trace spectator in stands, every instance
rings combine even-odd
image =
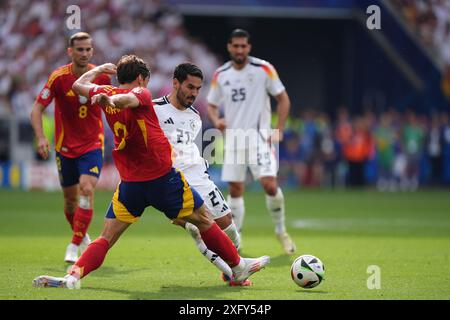
[[[368,127],[367,120],[361,116],[357,116],[353,121],[352,131],[349,137],[343,141],[343,154],[348,164],[348,185],[352,187],[358,187],[366,185],[365,176],[365,165],[369,158],[372,147],[372,137]]]
[[[427,157],[430,167],[430,171],[428,179],[429,185],[436,186],[440,184],[442,180],[443,158],[444,134],[438,114],[433,114],[431,120],[430,127],[427,131],[425,139],[425,144]]]
[[[393,168],[395,156],[395,150],[396,134],[394,129],[392,126],[392,119],[390,113],[383,113],[380,117],[380,122],[376,129],[375,128],[374,136],[377,158],[377,171],[378,177],[377,186],[380,191],[384,191],[388,190],[393,191],[396,189],[396,185],[393,174]]]
[[[406,172],[404,177],[402,177],[401,186],[403,190],[408,190],[413,191],[417,189],[419,184],[419,162],[423,149],[424,131],[418,121],[417,115],[413,111],[409,110],[406,115],[406,123],[402,129],[401,140],[402,149],[406,157],[407,164],[406,165]]]

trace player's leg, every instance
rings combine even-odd
[[[229,265],[233,272],[235,278],[238,282],[244,281],[252,274],[265,267],[269,263],[270,258],[266,256],[256,259],[241,259],[235,247],[229,238],[212,219],[202,199],[195,189],[191,188],[181,172],[178,170],[168,174],[154,185],[155,190],[161,190],[158,184],[166,184],[164,200],[162,198],[159,191],[158,197],[153,197],[152,205],[164,213],[171,220],[178,218],[191,223],[197,227],[204,242],[209,249],[216,253]]]
[[[197,227],[194,225],[181,219],[174,219],[173,223],[180,226],[184,228],[193,239],[199,252],[210,262],[223,273],[227,276],[231,278],[232,276],[232,270],[228,265],[219,255],[212,251],[208,249],[206,245],[201,237],[200,233]]]
[[[128,227],[131,223],[122,222],[116,219],[111,219],[107,218],[105,221],[103,230],[101,236],[92,242],[70,269],[65,277],[56,277],[44,275],[38,277],[33,280],[33,286],[38,287],[57,287],[73,289],[80,289],[80,279],[84,277],[101,266],[109,249],[113,246],[120,236]]]
[[[266,205],[275,227],[275,232],[279,241],[282,245],[284,250],[287,254],[294,254],[296,250],[296,246],[286,230],[285,219],[285,205],[284,196],[281,189],[278,185],[277,177],[278,167],[278,163],[275,155],[275,151],[274,147],[269,145],[262,140],[258,146],[257,159],[250,164],[250,169],[255,180],[259,180],[263,188],[266,195]]]
[[[79,188],[78,184],[76,184],[71,186],[62,188],[64,197],[64,211],[66,218],[69,223],[71,227],[72,233],[74,228],[74,217],[78,202]],[[67,246],[64,261],[68,263],[74,263],[78,258],[78,245],[72,242]]]
[[[236,248],[239,248],[240,242],[240,238],[231,216],[229,207],[220,191],[210,178],[207,172],[208,167],[206,163],[206,167],[191,168],[185,175],[189,183],[189,185],[195,189],[205,201],[205,205],[206,205],[213,218],[222,230],[229,236]],[[197,248],[201,254],[221,271],[223,279],[231,279],[232,275],[231,268],[221,259],[219,255],[208,248],[201,237],[200,232],[196,226],[180,219],[174,219],[174,223],[182,226],[194,240]]]
[[[72,232],[73,230],[73,220],[75,211],[77,207],[78,202],[78,198],[79,188],[78,184],[77,184],[67,187],[62,187],[63,194],[64,198],[64,212],[66,219],[70,225]]]
[[[102,166],[102,150],[99,149],[88,152],[77,159],[77,166],[80,174],[79,183],[79,187],[80,191],[78,205],[74,217],[74,231],[72,241],[75,244],[79,246],[81,252],[83,252],[90,243],[90,239],[87,231],[92,220],[94,204],[94,191],[98,181]]]
[[[243,195],[245,190],[245,181],[247,169],[245,162],[246,152],[241,150],[227,149],[225,151],[224,163],[222,168],[221,179],[229,183],[229,194],[227,198],[227,202],[230,207],[234,221],[239,232],[241,232],[245,214],[245,208]]]
[[[232,181],[229,184],[229,194],[227,198],[227,201],[230,207],[232,213],[233,219],[239,232],[241,232],[243,225],[245,214],[245,209],[244,196],[245,186],[244,182]]]
[[[139,219],[147,205],[144,192],[145,188],[141,183],[132,183],[121,182],[118,186],[112,200],[107,212],[103,230],[100,237],[93,241],[83,253],[65,277],[61,278],[49,276],[42,276],[38,277],[33,280],[33,285],[37,287],[62,287],[71,289],[79,287],[79,280],[88,274],[101,266],[108,251],[116,242],[121,235],[131,224]]]
[[[80,248],[80,252],[84,251],[87,246],[90,242],[89,236],[87,233],[88,229],[93,217],[93,210],[94,190],[97,184],[98,178],[90,175],[83,174],[80,176],[80,180],[79,187],[80,191],[78,204],[75,212],[74,219],[74,231],[72,241],[72,243],[77,244]]]
[[[63,191],[64,199],[64,212],[67,220],[70,224],[73,233],[74,225],[74,219],[79,197],[79,175],[77,167],[76,159],[73,159],[65,157],[59,153],[56,153],[56,160],[60,183]],[[78,245],[72,242],[67,246],[64,261],[70,263],[74,263],[78,258]]]
[[[296,246],[286,230],[285,219],[285,205],[284,196],[281,189],[278,185],[276,177],[270,176],[260,177],[260,182],[266,194],[266,206],[271,216],[273,222],[275,226],[275,232],[279,241],[280,241],[283,247],[284,251],[288,254],[294,254],[296,250]]]
[[[190,215],[182,217],[184,220],[194,224],[199,229],[201,237],[207,246],[209,248],[218,254],[230,267],[233,272],[233,281],[232,285],[236,283],[241,283],[248,279],[249,276],[265,267],[270,261],[270,257],[264,256],[255,259],[245,258],[241,258],[232,242],[229,238],[211,218],[209,213],[204,204],[202,206],[194,210]]]
[[[206,171],[202,177],[200,172],[196,175],[201,177],[199,178],[191,177],[192,173],[188,178],[188,181],[191,187],[193,187],[201,196],[208,210],[211,214],[213,219],[232,241],[236,248],[239,250],[241,244],[240,241],[240,235],[233,220],[232,213],[230,206],[226,201],[221,191],[210,178]]]

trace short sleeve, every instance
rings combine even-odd
[[[147,88],[137,87],[131,90],[131,91],[136,97],[139,101],[140,106],[151,106],[153,105],[152,101],[152,97],[150,92]]]
[[[221,89],[219,85],[219,72],[216,71],[216,72],[213,77],[209,91],[207,97],[207,102],[211,104],[217,106],[221,103],[222,96]]]
[[[56,72],[53,72],[40,92],[36,99],[36,101],[46,107],[51,103],[55,95],[55,87],[57,83],[57,77]]]
[[[283,84],[280,79],[276,70],[272,65],[268,63],[268,64],[264,65],[264,69],[266,72],[268,76],[266,84],[266,88],[269,93],[273,96],[276,96],[285,91],[285,88]]]

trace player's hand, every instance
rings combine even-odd
[[[49,143],[46,137],[42,137],[38,139],[37,144],[37,151],[40,156],[44,159],[47,159],[49,154]]]
[[[272,130],[271,136],[269,138],[269,143],[278,143],[284,140],[284,134],[282,130],[275,129],[277,130]]]
[[[105,64],[98,66],[98,71],[102,73],[109,74],[111,75],[116,74],[117,66],[111,63],[105,63]]]
[[[99,93],[101,94],[94,95],[91,99],[91,103],[94,104],[98,104],[103,106],[107,106],[116,107],[114,103],[110,97],[104,93]]]
[[[224,131],[226,128],[226,123],[224,118],[221,118],[217,120],[214,124],[215,127],[221,131]]]

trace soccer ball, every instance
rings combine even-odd
[[[320,284],[322,280],[324,280],[325,267],[320,259],[314,256],[310,255],[301,255],[294,261],[291,267],[291,276],[294,282],[300,287],[309,289],[315,287]]]

